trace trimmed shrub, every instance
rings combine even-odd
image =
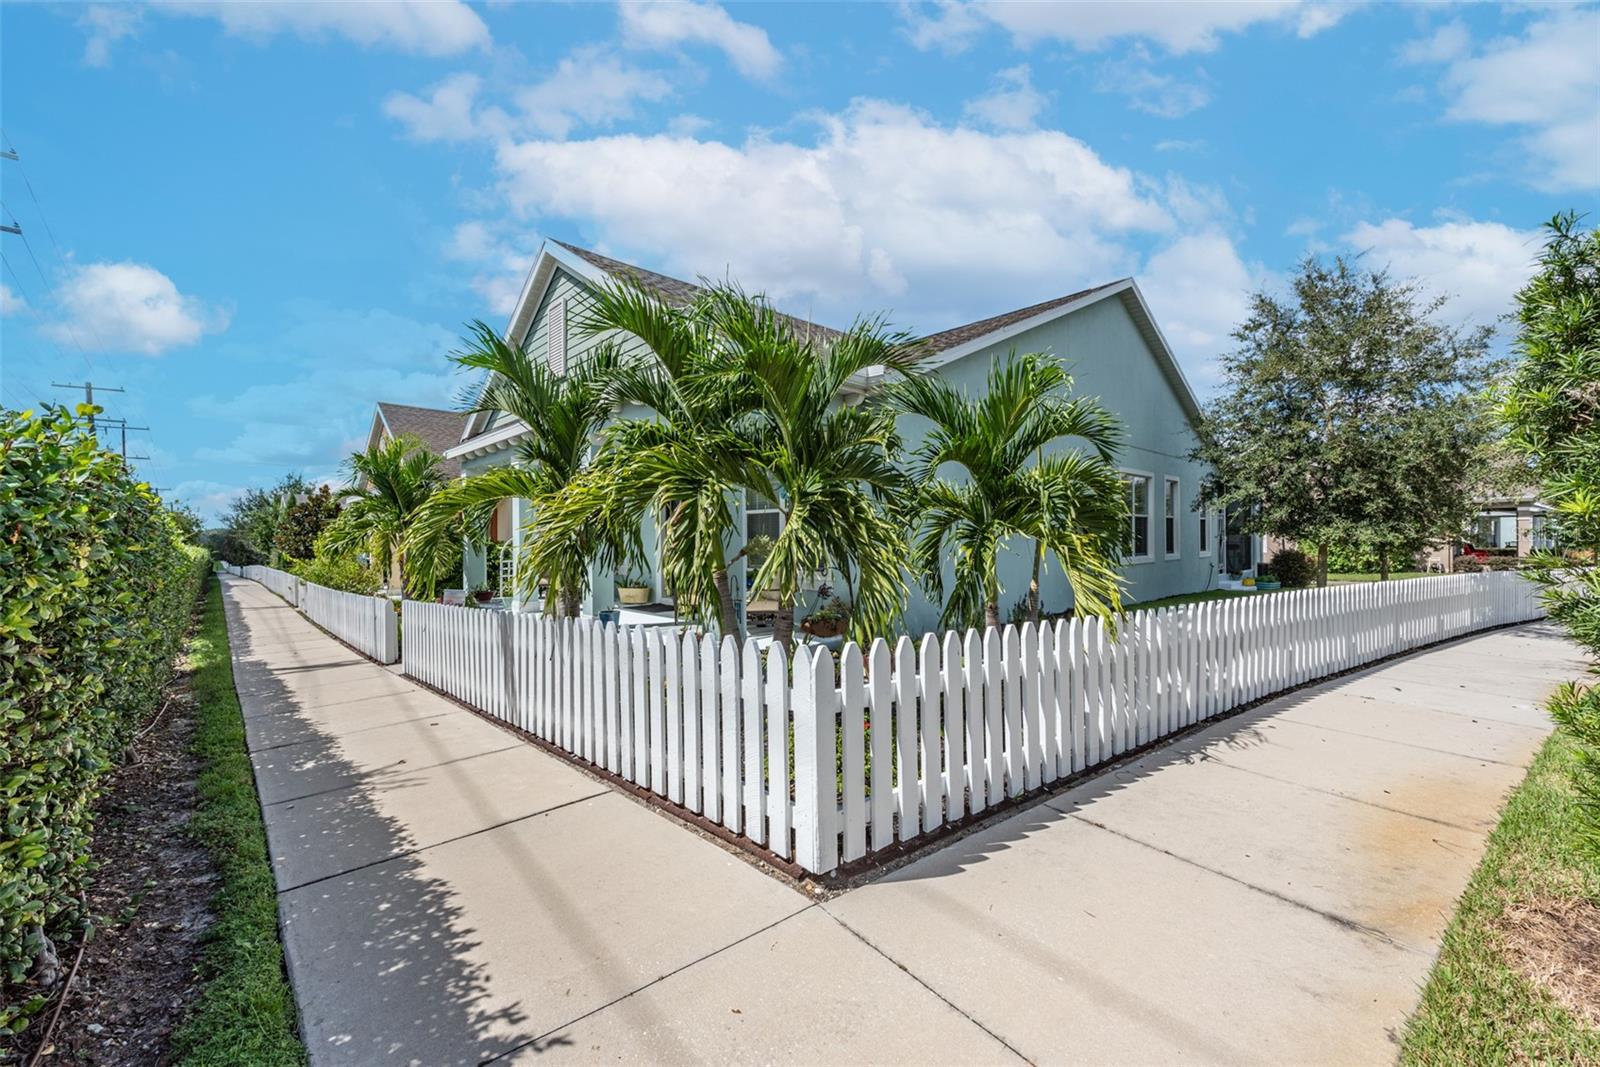
[[[314,547],[314,555],[309,558],[288,558],[284,560],[285,569],[308,582],[341,591],[360,594],[375,594],[381,584],[381,576],[375,568],[361,563],[354,552],[341,552],[332,548],[327,535],[317,537]]]
[[[1286,588],[1302,588],[1310,585],[1316,579],[1316,562],[1303,551],[1296,549],[1284,549],[1275,554],[1270,563],[1271,574]]]
[[[173,664],[209,563],[205,551],[182,542],[173,519],[147,485],[135,481],[120,458],[98,446],[81,417],[50,405],[37,414],[0,410],[0,750],[0,807],[5,819],[0,839],[0,985],[21,982],[51,938],[70,933],[80,919],[78,902],[90,865],[91,821],[101,778],[125,749],[142,719],[154,711]],[[0,1001],[0,1033],[19,1031],[42,1005],[42,997],[2,997]]]

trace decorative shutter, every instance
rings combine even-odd
[[[558,375],[564,375],[566,367],[566,322],[567,302],[564,298],[558,300],[552,305],[547,319],[548,341],[548,361],[553,372]]]

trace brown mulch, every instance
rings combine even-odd
[[[178,678],[165,712],[133,745],[129,762],[113,772],[98,805],[92,851],[97,866],[86,900],[94,925],[50,1042],[39,1059],[40,1067],[68,1065],[159,1065],[167,1063],[170,1036],[201,987],[197,972],[203,935],[213,920],[208,906],[219,879],[207,852],[186,833],[186,825],[195,810],[198,761],[190,752],[194,709],[183,677]],[[53,1004],[21,1036],[11,1061],[0,1052],[0,1063],[28,1063],[48,1024]],[[64,978],[81,943],[57,944]]]
[[[1600,904],[1581,898],[1549,898],[1511,907],[1497,922],[1500,944],[1508,963],[1528,980],[1549,992],[1567,1011],[1590,1026],[1600,1028]]]

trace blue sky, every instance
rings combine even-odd
[[[1306,252],[1354,251],[1451,297],[1451,321],[1492,322],[1529,269],[1542,221],[1565,207],[1594,213],[1600,194],[1600,7],[1575,5],[1225,4],[483,4],[142,4],[0,7],[0,125],[21,163],[0,161],[0,202],[27,239],[0,233],[0,400],[13,407],[67,397],[51,380],[125,386],[106,400],[111,415],[154,428],[131,439],[149,479],[214,518],[243,487],[271,483],[289,469],[328,479],[364,437],[376,399],[449,407],[461,382],[445,359],[468,319],[500,324],[542,237],[558,237],[682,277],[730,275],[823,322],[882,310],[905,329],[935,330],[1132,273],[1202,394],[1250,288],[1275,285]]]

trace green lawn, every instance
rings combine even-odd
[[[1372,582],[1379,581],[1380,577],[1378,573],[1329,573],[1329,582]],[[1390,572],[1390,580],[1420,578],[1431,576],[1426,572],[1401,572]]]
[[[1578,758],[1576,743],[1560,730],[1545,745],[1520,786],[1510,796],[1481,863],[1460,900],[1418,1008],[1405,1027],[1401,1064],[1428,1065],[1527,1063],[1600,1064],[1600,1031],[1585,1026],[1550,995],[1507,965],[1499,921],[1508,908],[1535,901],[1600,901],[1600,869],[1584,858],[1579,847],[1578,803],[1571,776]]]
[[[220,587],[214,576],[210,577],[201,625],[188,647],[196,709],[195,752],[203,762],[198,783],[199,809],[189,829],[212,853],[221,873],[221,887],[212,903],[216,917],[201,964],[206,985],[173,1040],[173,1062],[186,1067],[274,1067],[305,1064],[306,1053],[297,1035],[295,1003],[287,981],[278,933],[276,895],[251,765],[246,751],[243,718],[235,689]]]

